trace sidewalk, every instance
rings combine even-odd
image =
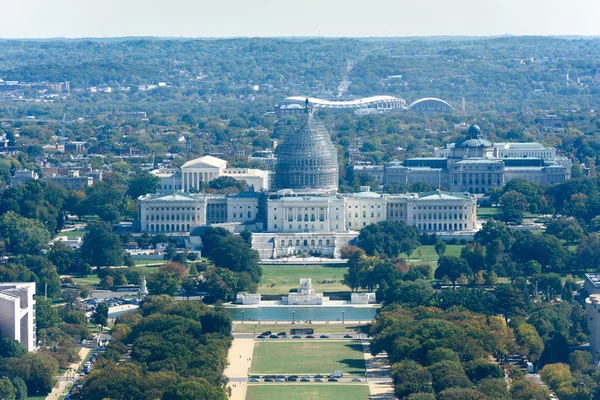
[[[246,382],[250,368],[254,347],[254,339],[248,339],[234,338],[233,342],[228,354],[228,365],[223,374],[228,377],[230,381],[227,386],[232,391],[231,400],[245,400],[246,394]]]
[[[381,353],[376,356],[372,356],[370,350],[370,342],[363,339],[362,342],[364,355],[366,366],[366,372],[367,382],[369,386],[371,396],[369,397],[372,399],[390,400],[395,399],[394,394],[394,388],[390,373],[390,364],[386,353]]]
[[[69,383],[74,383],[78,378],[78,376],[73,377],[73,371],[70,376],[68,370],[64,375],[60,376],[57,385],[53,388],[52,392],[47,395],[46,400],[56,400],[61,396],[65,396],[65,389]],[[80,362],[73,363],[69,366],[70,370],[77,372],[83,361],[91,350],[90,348],[82,347],[78,354],[80,358]]]

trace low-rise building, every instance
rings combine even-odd
[[[14,186],[19,185],[17,184],[25,183],[31,180],[35,180],[39,179],[39,177],[37,173],[33,171],[25,169],[21,170],[17,170],[14,175],[11,179],[11,185]]]
[[[28,351],[33,351],[36,347],[36,330],[35,303],[33,297],[35,294],[35,283],[0,283],[0,338],[8,338],[16,340]]]
[[[584,288],[588,295],[596,294],[600,294],[600,274],[592,273],[588,274],[585,274],[584,287]]]

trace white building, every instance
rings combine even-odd
[[[257,169],[243,168],[227,168],[227,161],[211,156],[204,156],[187,162],[179,169],[160,169],[150,172],[160,178],[161,182],[158,193],[173,193],[177,191],[182,191],[187,193],[201,190],[201,184],[207,183],[220,177],[227,176],[240,181],[245,181],[248,186],[249,190],[258,192],[269,189],[269,172]]]
[[[378,183],[387,185],[394,183],[409,184],[417,182],[426,182],[434,186],[442,186],[453,192],[467,191],[471,193],[484,194],[494,187],[500,187],[512,179],[519,178],[542,184],[553,184],[563,182],[571,177],[571,161],[565,157],[558,157],[555,149],[539,143],[492,143],[482,137],[480,128],[473,124],[468,130],[467,139],[460,142],[449,144],[443,148],[435,148],[434,157],[420,157],[391,162],[384,166],[354,166],[354,174],[363,174],[375,178]]]
[[[23,347],[28,351],[33,351],[36,347],[36,330],[35,301],[33,297],[35,293],[35,283],[0,283],[0,337],[14,339],[20,342]]]
[[[588,328],[590,332],[589,338],[590,348],[595,361],[600,361],[600,294],[591,294],[586,300],[585,308],[588,319]]]
[[[297,193],[287,190],[270,195],[248,192],[233,196],[177,193],[168,195],[156,194],[139,197],[141,231],[153,233],[176,233],[189,232],[204,225],[229,224],[238,226],[240,232],[245,227],[254,232],[253,245],[263,259],[282,257],[305,253],[337,258],[340,249],[356,238],[360,230],[368,225],[387,220],[405,223],[416,228],[420,232],[435,233],[443,235],[473,235],[477,230],[475,197],[467,193],[455,193],[438,191],[418,194],[383,195],[368,191],[351,194],[309,193]]]

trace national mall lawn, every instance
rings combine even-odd
[[[364,376],[365,372],[365,364],[362,344],[358,341],[352,340],[315,339],[299,340],[282,339],[281,341],[255,341],[250,374],[262,375],[267,374],[300,375],[331,374],[335,370],[342,370],[345,375]]]
[[[315,384],[311,383],[295,384],[286,383],[284,384],[254,385],[249,385],[247,389],[246,400],[261,400],[274,399],[297,400],[363,400],[368,399],[370,395],[368,386],[363,384],[343,384],[339,383],[329,384]]]

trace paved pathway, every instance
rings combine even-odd
[[[390,373],[390,364],[386,353],[381,353],[376,356],[372,356],[370,350],[370,341],[363,339],[362,341],[366,367],[367,384],[368,383],[372,399],[390,400],[395,399],[394,394],[394,388]]]
[[[46,400],[55,400],[64,395],[66,387],[70,383],[74,383],[79,377],[78,375],[73,373],[72,371],[77,371],[81,365],[83,361],[91,349],[86,347],[82,347],[79,352],[80,361],[75,363],[70,364],[69,369],[70,367],[71,372],[68,370],[64,375],[60,376],[57,384],[53,389],[51,393],[46,397]]]
[[[245,400],[246,392],[246,382],[250,368],[254,347],[254,340],[251,338],[242,338],[235,336],[228,354],[228,365],[223,374],[228,377],[230,381],[226,387],[231,388],[231,395],[230,399],[235,400]]]

